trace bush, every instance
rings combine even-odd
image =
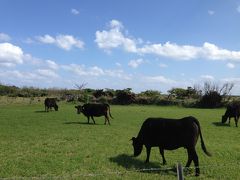
[[[135,94],[131,92],[131,90],[129,87],[128,89],[120,90],[116,90],[116,96],[113,100],[113,103],[118,104],[125,105],[130,104],[135,102]]]
[[[108,100],[108,98],[106,96],[102,96],[96,99],[98,100],[95,100],[99,103],[109,103]]]
[[[216,108],[221,106],[222,105],[221,100],[222,102],[222,96],[216,91],[210,91],[210,92],[202,96],[202,98],[201,98],[199,103],[200,107],[207,108]]]

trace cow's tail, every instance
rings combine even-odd
[[[211,153],[208,152],[205,145],[202,134],[200,124],[198,120],[194,118],[194,121],[197,125],[199,129],[200,138],[201,142],[201,145],[202,149],[206,155],[211,156],[212,156]]]
[[[110,117],[113,119],[114,119],[111,114],[110,110],[110,106],[107,104]]]

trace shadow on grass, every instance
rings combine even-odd
[[[34,112],[36,113],[48,113],[44,110],[38,110],[36,111]]]
[[[75,124],[88,125],[103,125],[101,124],[97,124],[96,122],[96,124],[84,122],[75,121],[77,122],[65,122],[62,124],[69,124],[67,125]]]
[[[216,122],[211,123],[216,126],[226,127],[230,127],[228,123]]]
[[[109,160],[112,162],[116,163],[120,166],[124,167],[126,170],[131,171],[131,170],[133,171],[145,173],[161,173],[162,175],[166,174],[167,175],[171,175],[169,174],[176,176],[176,167],[174,166],[170,167],[164,166],[160,166],[158,165],[160,164],[151,162],[147,163],[147,164],[140,160],[139,160],[136,158],[135,157],[124,154],[120,154],[120,155],[114,157],[110,157]]]

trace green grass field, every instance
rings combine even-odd
[[[190,115],[194,116],[200,121],[203,135],[207,149],[214,155],[211,157],[206,156],[200,147],[200,141],[197,145],[197,150],[199,157],[201,175],[197,179],[239,179],[240,175],[240,142],[239,136],[240,129],[235,127],[233,120],[230,127],[219,123],[225,109],[195,109],[175,107],[149,106],[111,106],[111,113],[114,118],[111,122],[111,126],[104,124],[104,117],[95,118],[96,125],[86,124],[87,120],[83,115],[77,115],[73,104],[60,103],[60,107],[58,112],[53,111],[48,113],[44,112],[44,108],[42,104],[27,105],[0,105],[0,178],[11,179],[20,178],[27,179],[139,179],[176,179],[176,171],[172,168],[180,161],[184,166],[188,157],[185,149],[181,148],[174,151],[166,151],[165,156],[167,161],[167,165],[163,167],[161,157],[158,148],[152,148],[149,165],[144,164],[146,156],[145,148],[139,157],[132,157],[133,151],[130,138],[137,135],[143,121],[148,117],[156,117],[179,118]],[[189,173],[184,176],[188,179],[195,179],[194,174],[194,168]],[[139,171],[145,168],[157,168],[157,171]]]

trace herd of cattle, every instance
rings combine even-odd
[[[132,137],[132,143],[134,151],[134,156],[140,155],[144,145],[146,149],[147,157],[145,162],[148,163],[152,146],[153,147],[159,147],[160,153],[163,160],[163,164],[166,164],[166,160],[164,156],[164,150],[173,150],[182,147],[187,148],[188,158],[186,165],[188,168],[193,160],[195,167],[195,175],[199,176],[200,173],[198,156],[195,148],[199,135],[202,149],[206,155],[211,156],[211,154],[207,150],[203,138],[199,121],[195,118],[191,116],[179,119],[153,118],[147,118],[143,123],[137,137]],[[109,116],[112,118],[110,111],[110,106],[107,104],[92,104],[88,103],[81,106],[82,105],[75,106],[78,114],[83,113],[87,118],[89,124],[90,116],[93,121],[94,125],[95,123],[94,117],[105,116],[105,123],[110,125]],[[226,123],[227,119],[230,126],[230,119],[234,118],[235,122],[235,126],[238,127],[238,121],[240,114],[240,104],[233,104],[228,106],[225,113],[222,117],[222,123]],[[44,103],[45,105],[45,110],[47,112],[53,108],[58,112],[58,106],[55,98],[46,98]]]

